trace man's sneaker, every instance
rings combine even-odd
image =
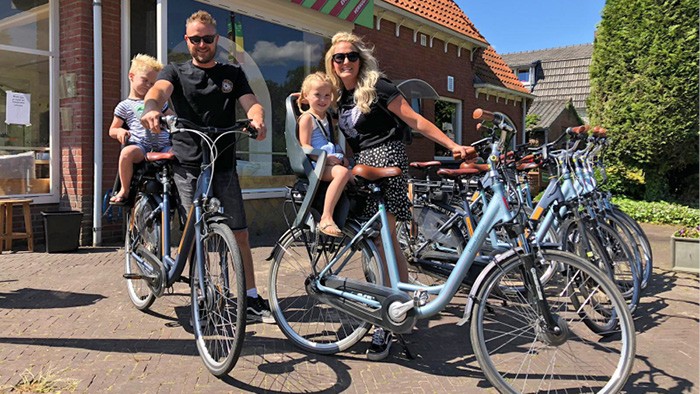
[[[257,298],[247,297],[247,322],[261,322],[270,324],[275,323],[275,321],[271,313],[268,301],[259,296]]]
[[[376,361],[382,360],[388,356],[392,341],[393,336],[391,332],[379,327],[376,327],[373,334],[371,344],[366,353],[369,360]]]

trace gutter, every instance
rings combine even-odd
[[[103,158],[102,153],[103,117],[102,98],[103,94],[102,75],[102,4],[101,0],[93,0],[93,47],[94,81],[94,158],[93,201],[93,246],[99,246],[102,242],[102,176]]]

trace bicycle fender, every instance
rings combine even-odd
[[[282,235],[276,243],[272,250],[270,254],[265,260],[268,261],[272,261],[280,252],[282,248],[281,246],[287,239],[287,238],[291,237],[293,232],[295,229],[294,228],[290,228]]]
[[[485,280],[494,270],[498,269],[498,266],[504,261],[517,254],[522,254],[523,252],[522,248],[514,248],[495,256],[488,265],[484,268],[475,281],[467,298],[463,317],[456,325],[461,326],[469,322],[473,308],[477,299],[477,295]]]

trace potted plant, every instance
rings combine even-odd
[[[671,238],[671,250],[672,266],[674,270],[699,274],[700,272],[700,226],[685,226],[676,231]]]

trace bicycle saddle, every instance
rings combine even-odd
[[[352,173],[354,176],[363,178],[369,181],[375,181],[384,178],[392,177],[396,176],[401,175],[402,172],[400,168],[396,167],[384,167],[380,168],[359,164],[352,169]]]
[[[148,152],[146,155],[146,161],[151,162],[162,160],[172,160],[176,157],[174,155],[171,151],[169,152]]]

